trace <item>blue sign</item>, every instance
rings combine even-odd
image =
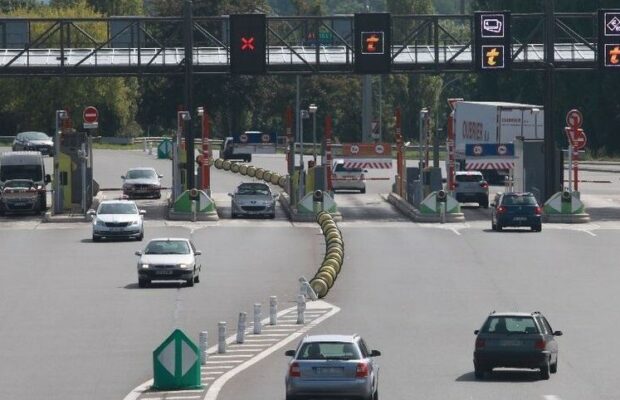
[[[269,144],[276,145],[277,136],[275,132],[269,133],[262,132],[258,131],[247,131],[242,133],[234,135],[233,138],[233,142],[236,144],[246,145],[249,144],[255,145],[260,144]]]
[[[466,156],[471,157],[514,157],[514,144],[510,143],[506,144],[491,144],[485,143],[483,144],[466,144]]]

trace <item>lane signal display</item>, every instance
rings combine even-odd
[[[512,59],[511,55],[510,12],[476,12],[474,16],[475,24],[474,61],[476,70],[480,71],[499,70],[505,70],[510,68]]]
[[[253,75],[266,73],[266,18],[265,14],[235,14],[230,16],[230,36],[229,40],[231,73],[235,74],[240,74]]]
[[[388,13],[358,13],[354,15],[355,59],[354,68],[356,73],[365,74],[388,74],[391,70],[391,15]]]
[[[598,13],[598,24],[599,28],[598,43],[598,54],[599,68],[609,70],[620,70],[620,9],[601,9]]]

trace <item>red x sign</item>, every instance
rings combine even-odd
[[[255,50],[255,46],[254,41],[255,43],[255,39],[254,37],[244,38],[246,37],[241,37],[241,50],[244,51],[253,51]]]

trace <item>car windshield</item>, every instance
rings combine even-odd
[[[457,182],[481,182],[484,178],[480,175],[474,174],[457,174],[455,178]]]
[[[163,240],[158,240],[154,241],[151,241],[147,246],[144,253],[147,254],[190,254],[190,249],[188,243],[185,241]]]
[[[108,214],[137,214],[137,208],[135,204],[131,203],[105,203],[100,205],[98,212],[99,215]]]
[[[33,186],[34,186],[33,181],[29,180],[13,180],[5,183],[5,188],[29,188]]]
[[[126,178],[129,179],[141,179],[156,178],[157,174],[154,170],[129,170],[127,173]]]
[[[51,139],[44,133],[40,132],[28,132],[21,134],[21,138],[28,140],[47,140]]]
[[[37,182],[43,181],[42,170],[41,165],[2,165],[0,168],[0,180],[5,181],[17,179],[28,179]]]
[[[334,170],[336,172],[361,173],[363,169],[359,168],[351,167],[347,167],[342,163],[337,163]]]
[[[505,195],[502,201],[502,205],[537,205],[536,198],[532,195]]]
[[[252,183],[250,184],[243,184],[239,186],[237,190],[237,194],[242,195],[268,195],[270,191],[268,186],[263,184],[256,184]]]
[[[499,334],[511,334],[515,333],[530,334],[534,334],[539,333],[538,329],[533,318],[531,317],[505,316],[497,316],[495,317],[490,317],[485,323],[481,330],[482,333]]]
[[[303,360],[317,360],[321,359],[340,360],[357,360],[361,358],[358,349],[353,343],[347,342],[309,342],[303,344],[300,350],[298,359]]]

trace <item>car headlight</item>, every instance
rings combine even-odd
[[[105,226],[105,224],[102,220],[96,219],[96,223],[94,223],[98,226]]]
[[[178,264],[178,267],[182,269],[188,269],[189,267],[189,265],[187,264]]]
[[[130,226],[136,226],[140,223],[139,222],[138,220],[134,220],[130,222]]]
[[[149,268],[149,264],[140,264],[140,267],[143,269],[147,269]]]

